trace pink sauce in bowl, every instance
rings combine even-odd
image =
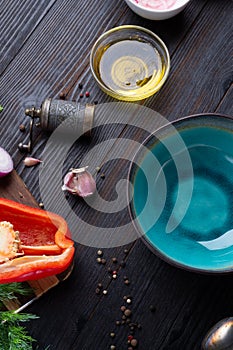
[[[144,7],[152,9],[161,10],[165,10],[170,8],[178,1],[176,0],[135,0],[136,3]]]

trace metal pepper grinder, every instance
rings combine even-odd
[[[29,140],[28,144],[19,143],[18,147],[20,151],[31,152],[32,146],[32,140],[33,128],[36,118],[38,121],[35,126],[41,126],[41,129],[48,131],[53,131],[63,122],[69,118],[69,123],[66,123],[70,126],[70,130],[78,130],[81,136],[83,134],[90,136],[94,121],[95,105],[93,104],[86,104],[86,105],[74,102],[48,98],[41,104],[41,108],[37,109],[33,106],[25,110],[25,114],[31,118],[30,122],[29,133]]]

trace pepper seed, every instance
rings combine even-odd
[[[132,302],[130,298],[129,297],[126,301],[127,304],[131,304],[131,302]]]
[[[115,337],[115,333],[113,332],[111,332],[110,335],[111,338],[114,338]]]
[[[41,202],[40,201],[39,206],[42,210],[44,207],[44,206],[43,202]]]
[[[126,309],[124,312],[124,315],[128,317],[131,316],[132,313],[130,309]]]
[[[114,278],[112,279],[115,279],[117,278],[117,275],[115,274],[114,273],[112,277]]]
[[[83,88],[83,84],[81,83],[78,84],[79,89],[82,89]]]
[[[104,286],[100,283],[98,283],[98,288],[102,289],[103,287]]]
[[[103,290],[103,294],[106,295],[107,295],[108,291],[107,293],[107,290]]]
[[[137,338],[136,340],[135,338],[131,340],[131,343],[132,347],[135,347],[133,348],[137,347],[138,343]]]
[[[127,285],[131,284],[130,283],[130,282],[127,278],[124,283]]]
[[[123,313],[126,309],[126,307],[125,306],[121,306],[121,310]]]
[[[106,263],[106,259],[101,259],[101,262],[104,266]]]
[[[128,252],[128,249],[125,249],[124,252],[126,254],[128,254],[129,250]]]
[[[97,263],[101,264],[102,263],[102,259],[100,258],[98,258],[96,259]]]
[[[121,323],[118,319],[116,322],[117,327],[118,325],[119,327]]]
[[[120,265],[123,269],[126,265],[125,261],[121,261]]]
[[[113,350],[115,350],[117,348],[113,345],[111,345],[110,349]]]
[[[105,179],[105,174],[103,173],[99,176],[103,179]]]
[[[103,251],[102,250],[98,250],[97,253],[97,255],[101,257],[102,255],[103,257]]]
[[[149,307],[151,312],[155,312],[156,311],[156,307],[154,305],[150,305],[150,307]]]
[[[113,263],[117,263],[117,258],[115,257],[113,257],[112,260]]]
[[[26,128],[25,129],[25,125],[21,124],[19,127],[19,130],[22,132],[24,132]]]

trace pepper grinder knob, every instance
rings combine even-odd
[[[37,109],[33,106],[30,108],[26,108],[25,111],[25,115],[30,116],[32,118],[40,118],[41,116],[41,111],[40,107],[39,109]]]

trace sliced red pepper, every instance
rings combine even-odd
[[[59,215],[39,209],[37,209],[6,199],[0,198],[0,222],[5,221],[10,222],[13,226],[15,230],[19,232],[20,246],[20,250],[24,255],[18,255],[12,259],[12,255],[7,262],[0,263],[0,283],[22,282],[22,281],[38,279],[61,273],[69,267],[73,261],[74,251],[74,243],[70,237],[70,233],[66,221]]]

